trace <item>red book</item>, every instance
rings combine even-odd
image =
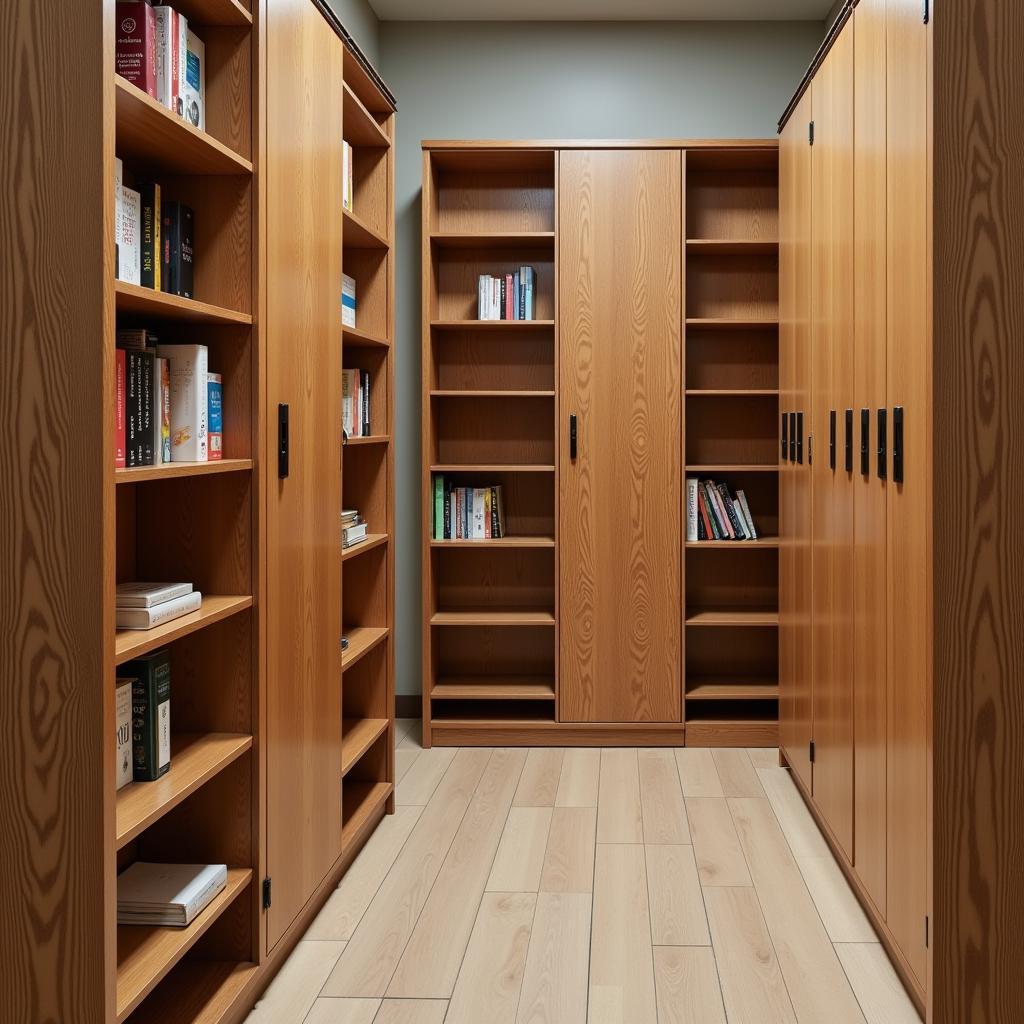
[[[511,320],[515,319],[514,306],[514,279],[512,273],[505,276],[506,282],[506,301],[505,320]]]
[[[117,348],[115,354],[115,468],[124,468],[126,464],[126,433],[125,410],[126,360],[126,353],[125,349]]]
[[[698,506],[700,514],[704,522],[706,536],[708,540],[714,540],[715,536],[707,509],[706,509],[704,492],[702,487],[698,487]]]
[[[116,5],[116,46],[115,69],[118,74],[156,99],[156,52],[155,39],[156,31],[154,10],[148,3],[120,0]]]

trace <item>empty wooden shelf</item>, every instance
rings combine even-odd
[[[116,484],[139,483],[152,480],[166,480],[187,477],[251,471],[254,465],[253,459],[224,459],[210,462],[179,462],[165,463],[158,466],[147,466],[120,468],[115,471]]]
[[[386,237],[361,219],[355,212],[345,209],[343,213],[343,245],[358,248],[377,249],[386,250],[389,246],[389,242]]]
[[[700,627],[754,627],[778,625],[778,611],[768,609],[725,608],[719,609],[696,609],[688,611],[685,622],[687,626]]]
[[[360,660],[388,637],[390,630],[386,627],[354,627],[342,631],[348,640],[348,646],[342,653],[342,666],[343,670],[353,667]]]
[[[117,313],[130,313],[160,319],[212,325],[251,325],[253,317],[249,314],[145,287],[118,281],[114,283]]]
[[[554,680],[539,677],[492,676],[488,677],[441,677],[429,694],[435,700],[555,700]]]
[[[342,561],[344,562],[363,554],[388,543],[389,539],[388,534],[367,534],[365,539],[351,546],[343,548]]]
[[[380,736],[389,728],[389,718],[381,718],[343,719],[342,728],[342,776],[346,775]]]

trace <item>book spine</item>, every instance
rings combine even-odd
[[[163,205],[161,233],[161,290],[170,294],[179,294],[180,264],[180,203],[170,202]]]
[[[499,537],[505,537],[507,532],[504,503],[503,485],[499,485],[495,488],[497,501],[498,515]]]
[[[167,772],[170,766],[170,678],[169,663],[163,658],[130,663],[129,668],[134,670],[135,678],[132,687],[133,778],[137,781],[154,781]]]
[[[450,481],[446,481],[444,492],[444,505],[443,509],[444,521],[444,539],[452,539],[453,535],[452,530],[451,507],[451,495],[452,487]]]
[[[687,478],[686,483],[686,540],[690,542],[697,540],[697,478]]]
[[[746,538],[746,532],[736,514],[732,499],[727,487],[725,484],[718,484],[717,489],[734,538],[742,540]]]
[[[488,492],[490,514],[489,515],[489,537],[496,539],[501,537],[497,491],[497,487],[491,487]]]
[[[702,513],[701,501],[699,491],[698,493],[697,500],[698,506],[697,527],[698,537],[698,541],[705,541],[709,539],[706,531],[704,519]]]
[[[125,354],[126,362],[126,394],[125,411],[126,433],[126,463],[129,468],[139,465],[138,437],[141,408],[139,397],[139,378],[137,356],[136,350],[127,350]]]
[[[444,478],[440,475],[435,475],[434,480],[434,540],[444,540],[443,522],[444,516]]]
[[[159,361],[160,375],[160,439],[161,453],[160,460],[162,464],[171,462],[171,407],[170,384],[170,372],[169,361],[162,357]]]
[[[362,432],[363,436],[370,436],[371,432],[370,425],[370,375],[368,370],[361,370],[362,392]]]
[[[205,130],[205,43],[191,31],[187,31],[185,42],[186,47],[184,63],[182,117],[200,131]]]
[[[116,683],[115,706],[116,728],[116,760],[115,781],[116,789],[120,789],[133,779],[132,736],[132,679],[119,679]]]
[[[122,349],[117,349],[115,353],[115,468],[122,468],[126,467],[126,359],[127,353]]]
[[[745,520],[747,524],[749,536],[754,540],[758,540],[758,533],[754,524],[746,496],[744,490],[737,490],[737,498]]]
[[[521,313],[520,292],[520,274],[517,270],[512,276],[512,299],[513,319],[518,320],[522,319]]]
[[[535,277],[533,267],[527,267],[527,282],[525,300],[525,314],[524,319],[533,321],[535,319],[534,312],[534,297]]]
[[[175,112],[181,117],[185,117],[185,106],[188,42],[188,22],[186,17],[180,13],[176,11],[176,36],[175,43],[176,77],[177,88]]]
[[[463,539],[463,526],[462,522],[463,510],[463,497],[462,488],[455,488],[454,496],[455,510],[455,539]]]
[[[704,539],[711,540],[715,539],[715,535],[706,505],[706,500],[703,488],[699,483],[698,485],[697,499],[698,505],[698,510],[700,517],[700,525],[703,529],[705,535]]]
[[[126,283],[139,285],[141,281],[141,204],[139,192],[123,185],[119,188],[121,213],[118,219],[118,278]]]
[[[506,282],[504,275],[498,280],[499,298],[499,313],[501,321],[507,319],[506,314],[507,293]]]
[[[504,318],[507,320],[514,320],[515,318],[513,307],[514,307],[514,295],[513,276],[509,274],[504,275],[503,304]]]
[[[174,109],[173,90],[173,47],[172,43],[173,21],[173,9],[167,5],[154,6],[155,29],[156,100],[168,109]]]
[[[170,100],[170,109],[175,113],[179,112],[180,78],[179,79],[180,65],[179,53],[180,33],[179,23],[182,17],[172,7],[169,23],[170,37],[168,47],[168,56],[171,65],[170,76],[171,85]]]
[[[188,206],[180,206],[180,213],[179,258],[180,262],[180,274],[177,294],[191,299],[194,295],[194,212]]]
[[[718,520],[723,535],[723,539],[736,539],[732,526],[716,484],[709,482],[709,489],[712,501],[716,510]]]
[[[140,282],[142,286],[161,290],[161,194],[160,185],[156,183],[145,183],[140,188],[141,221]]]
[[[484,513],[483,522],[483,529],[484,539],[491,539],[492,535],[491,522],[491,492],[490,488],[484,488],[482,496]]]
[[[709,519],[714,539],[719,540],[724,539],[727,535],[720,521],[717,506],[712,495],[712,488],[709,481],[702,482],[702,491],[706,513]]]
[[[154,465],[154,432],[155,410],[154,387],[154,369],[155,355],[152,350],[136,353],[139,357],[140,385],[139,391],[140,407],[139,465]]]
[[[223,457],[223,386],[221,373],[208,373],[208,461],[220,461]]]

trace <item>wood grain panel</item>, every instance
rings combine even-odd
[[[536,171],[512,171],[506,167],[502,170],[449,170],[438,167],[436,218],[433,230],[447,232],[516,231],[550,231],[554,229],[554,154],[547,154],[548,168]]]
[[[879,443],[877,409],[886,409],[886,8],[887,0],[862,0],[854,15],[855,57],[854,215],[856,224],[854,270],[854,408],[860,437],[860,409],[869,409],[869,472],[862,476],[859,465],[854,476],[854,730],[855,736],[854,767],[855,823],[854,868],[884,918],[886,903],[886,672],[887,597],[886,592],[886,480],[878,479],[876,450]]]
[[[578,459],[569,461],[567,441],[559,444],[560,563],[561,567],[560,716],[565,721],[679,721],[681,712],[681,630],[678,613],[681,597],[680,346],[681,156],[672,152],[563,152],[559,172],[560,259],[559,263],[560,411],[578,416]]]
[[[339,133],[328,128],[341,125],[342,46],[317,9],[303,0],[285,0],[269,7],[267,29],[267,262],[268,410],[290,404],[290,476],[272,485],[267,514],[268,605],[267,814],[267,869],[276,881],[267,927],[268,945],[272,948],[341,853],[341,646],[324,640],[338,634],[341,622],[339,509],[341,488],[337,433],[330,425],[340,422],[340,348],[337,321],[337,285],[341,272],[341,221],[323,217],[322,195],[340,195]],[[276,430],[266,456],[276,465]],[[295,274],[285,268],[307,268]]]

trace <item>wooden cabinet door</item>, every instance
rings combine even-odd
[[[815,753],[813,776],[814,799],[846,857],[852,859],[853,824],[852,575],[853,469],[847,470],[846,447],[849,436],[846,411],[853,408],[852,380],[853,362],[853,37],[849,27],[842,32],[815,76],[813,93],[814,143],[812,149],[812,352],[814,403],[813,426],[816,441],[812,471],[812,586],[814,615],[812,631],[813,714]],[[830,458],[831,417],[835,414],[835,466]]]
[[[810,571],[810,476],[811,440],[805,439],[802,462],[785,458],[780,464],[780,684],[779,723],[780,743],[790,765],[810,791],[812,783],[809,746],[812,735],[812,679],[810,667],[811,580]],[[811,149],[808,137],[813,93],[809,88],[788,121],[780,140],[780,408],[784,414],[802,413],[805,438],[811,433],[810,381],[811,275]]]
[[[267,915],[267,948],[273,947],[339,857],[341,840],[341,713],[340,422],[341,145],[343,44],[309,0],[277,0],[267,8],[267,119],[265,164],[266,332],[269,429],[265,457],[271,475],[267,512],[267,583],[265,603],[267,630],[266,782],[267,870],[273,881],[273,901]],[[288,405],[290,457],[287,478],[277,479],[278,403]]]
[[[893,478],[888,487],[888,827],[888,878],[887,923],[919,982],[926,984],[925,916],[927,912],[928,709],[931,662],[932,527],[931,512],[932,365],[928,277],[928,120],[927,97],[928,32],[918,0],[887,0],[887,117],[888,319],[887,390],[891,417],[893,408],[903,409],[903,482]]]
[[[855,217],[854,302],[854,405],[859,445],[867,441],[867,472],[863,474],[859,449],[854,479],[854,817],[854,869],[883,918],[886,906],[886,736],[887,671],[886,516],[888,461],[879,464],[878,448],[883,428],[888,442],[890,427],[888,412],[881,428],[877,410],[886,410],[886,227],[886,0],[862,0],[854,12],[855,69],[854,205]],[[862,411],[868,410],[866,438]]]
[[[681,413],[681,153],[677,151],[563,151],[559,157],[559,375],[560,379],[559,510],[560,574],[559,715],[563,722],[677,722],[681,716],[681,604],[682,600]],[[577,417],[577,456],[569,456],[569,416]]]

